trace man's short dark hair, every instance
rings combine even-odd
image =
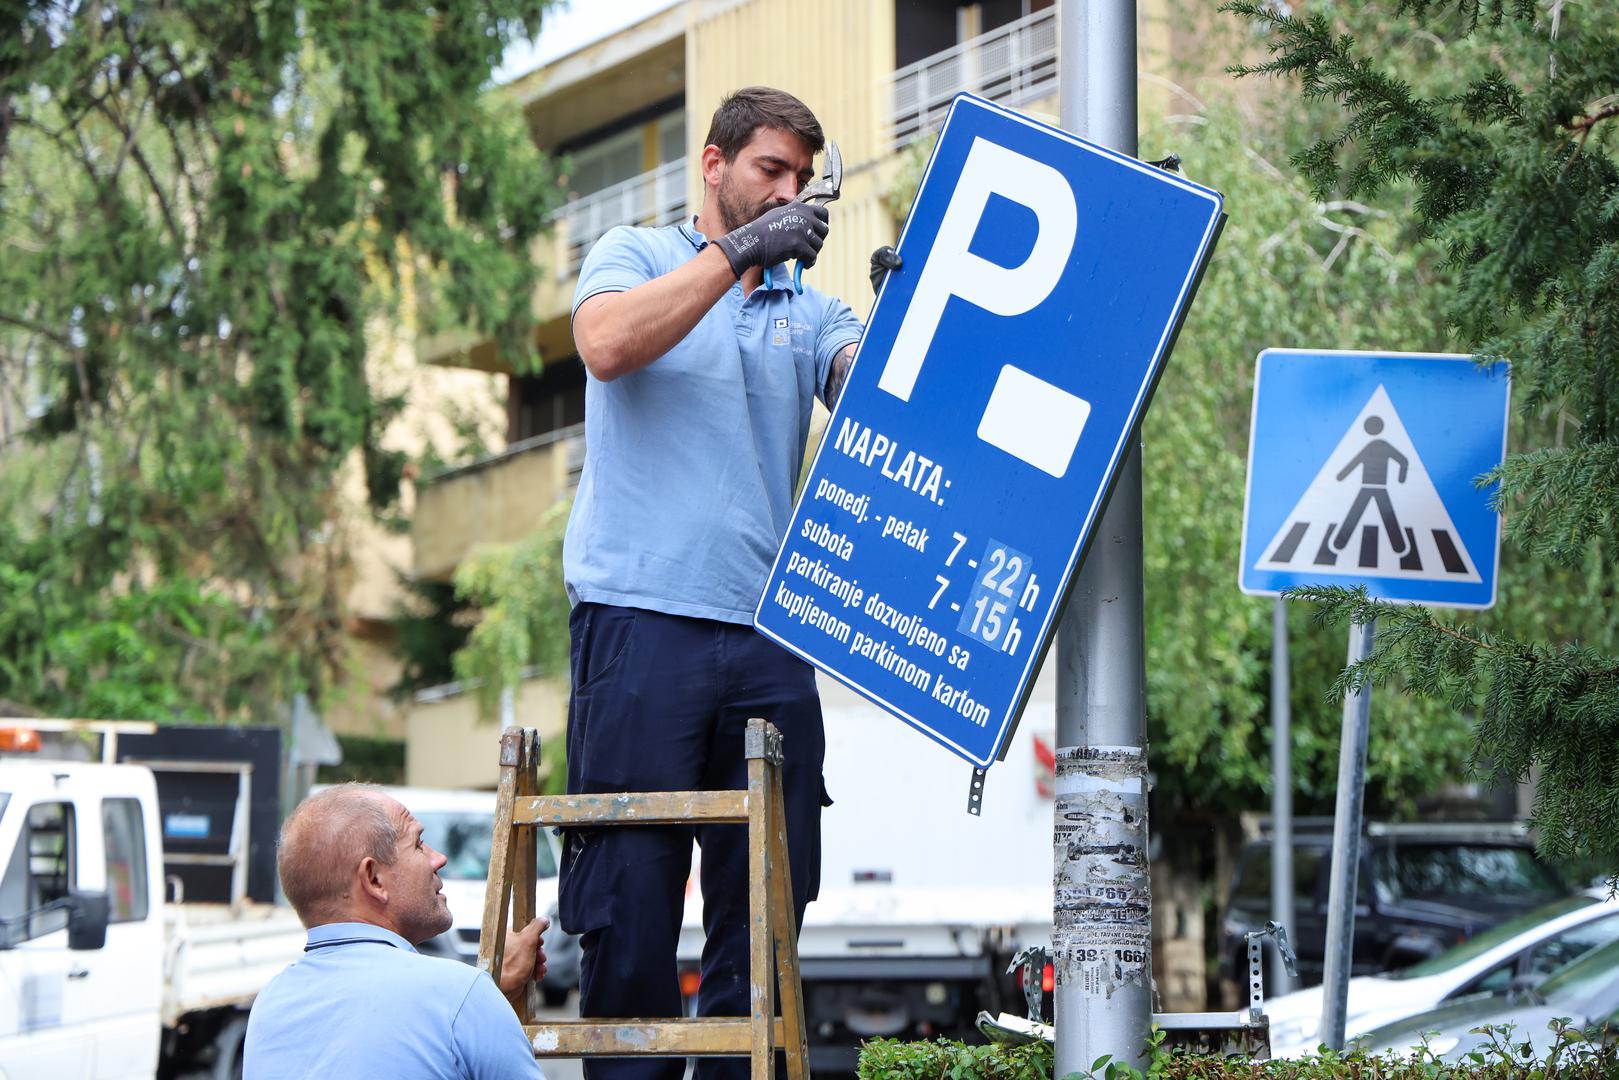
[[[727,162],[733,161],[761,127],[784,131],[796,136],[816,154],[822,151],[825,139],[821,126],[807,106],[793,95],[770,87],[753,86],[740,89],[725,97],[714,114],[705,144],[717,146]]]

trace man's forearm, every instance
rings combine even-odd
[[[823,400],[828,410],[835,408],[844,385],[857,348],[857,343],[852,343],[843,349],[834,357],[826,385]]]
[[[711,244],[692,259],[670,272],[624,292],[598,294],[581,305],[574,318],[574,335],[583,362],[594,376],[607,382],[642,368],[657,360],[684,338],[737,280],[723,251]]]

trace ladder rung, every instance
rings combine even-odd
[[[648,1019],[556,1021],[524,1027],[537,1057],[614,1056],[748,1056],[752,1048],[751,1024],[747,1018],[690,1018],[682,1019]],[[772,1045],[780,1050],[785,1040],[782,1019],[773,1020]]]
[[[513,800],[513,823],[544,826],[625,823],[647,824],[714,823],[745,823],[749,820],[746,791],[686,791],[680,792],[625,793],[518,797]]]

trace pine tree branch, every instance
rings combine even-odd
[[[115,182],[121,165],[123,150],[127,150],[145,177],[150,191],[158,206],[176,248],[182,268],[186,263],[185,255],[188,247],[188,238],[181,229],[162,184],[143,153],[135,142],[137,132],[135,126],[127,126],[116,112],[101,102],[97,103],[97,110],[124,135],[125,141],[118,162],[106,180],[110,183]]]
[[[1491,501],[1495,509],[1512,512],[1508,520],[1508,536],[1525,548],[1570,566],[1585,557],[1591,542],[1619,537],[1619,443],[1604,442],[1551,447],[1513,455],[1485,476],[1484,484],[1500,484]]]
[[[1250,20],[1275,35],[1267,47],[1273,58],[1256,65],[1232,65],[1226,71],[1239,78],[1253,75],[1298,76],[1305,99],[1337,101],[1348,115],[1344,125],[1291,157],[1291,163],[1303,173],[1318,200],[1327,201],[1342,178],[1345,194],[1374,193],[1387,183],[1421,171],[1420,162],[1409,154],[1410,147],[1435,135],[1442,125],[1437,103],[1414,93],[1411,84],[1376,67],[1370,58],[1357,53],[1357,43],[1351,35],[1336,33],[1330,21],[1318,12],[1302,16],[1282,15],[1250,0],[1230,0],[1218,9]],[[1358,146],[1365,155],[1344,176],[1340,154],[1349,146]]]
[[[193,214],[206,205],[206,199],[198,187],[197,182],[187,161],[179,131],[162,109],[157,109],[158,121],[168,135],[176,173],[184,181],[191,200]],[[148,66],[143,58],[137,57],[136,62],[153,86],[162,86],[162,79]],[[196,246],[200,254],[206,248],[203,230],[197,229]],[[171,73],[178,74],[184,79],[183,73],[171,67]],[[196,125],[190,125],[195,131]]]
[[[1600,122],[1619,116],[1619,101],[1593,113],[1588,113],[1569,121],[1562,125],[1566,130],[1577,132],[1582,142],[1588,137],[1592,129]]]
[[[208,116],[208,108],[203,100],[195,82],[176,54],[170,41],[165,38],[158,43],[168,61],[172,72],[179,77],[180,83],[196,111],[199,122],[197,126],[207,133],[212,141],[216,152],[222,149],[222,144],[216,131],[201,120]]]
[[[15,112],[12,95],[2,95],[0,99],[0,177],[4,176],[6,157],[9,144],[9,135],[12,127]]]
[[[64,335],[32,320],[23,318],[0,310],[0,323],[8,324],[46,338],[70,353],[78,352],[78,347]]]
[[[1434,633],[1466,647],[1474,653],[1519,663],[1531,669],[1546,664],[1552,656],[1518,641],[1486,637],[1467,628],[1439,620],[1425,606],[1388,603],[1370,598],[1364,586],[1349,588],[1334,586],[1305,586],[1284,590],[1283,596],[1289,600],[1310,602],[1319,605],[1315,618],[1321,625],[1338,626],[1346,621],[1362,624],[1376,620],[1386,627],[1393,623],[1407,634]],[[1619,660],[1609,664],[1583,664],[1579,670],[1591,678],[1619,678]],[[1350,671],[1366,670],[1372,660],[1386,661],[1391,653],[1386,635],[1380,635],[1373,657],[1354,666]],[[1557,659],[1566,661],[1567,657],[1559,655]]]
[[[95,107],[124,137],[108,175],[114,181],[120,176],[126,156],[135,145],[146,110],[144,106],[134,106],[132,110],[135,120],[127,124],[122,117],[122,95],[114,92],[109,80],[109,92],[96,98]]]
[[[185,92],[198,118],[206,117],[207,111],[194,82],[179,60],[166,36],[159,34],[161,50],[169,65],[166,72],[155,71],[146,52],[142,50],[129,23],[124,21],[123,30],[131,60],[146,78],[155,98],[156,88],[167,85],[172,77]],[[188,163],[179,132],[164,108],[159,104],[153,110],[160,124],[168,134],[176,173],[184,182],[190,197],[194,214],[207,204]],[[193,131],[201,129],[212,138],[214,151],[222,149],[217,134],[205,124],[199,122],[186,125]],[[198,252],[205,250],[204,231],[198,228],[194,240]]]

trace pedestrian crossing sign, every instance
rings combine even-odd
[[[1481,609],[1494,605],[1499,554],[1500,515],[1490,507],[1491,489],[1478,486],[1481,477],[1501,462],[1505,449],[1510,382],[1507,364],[1480,366],[1468,355],[1271,350],[1260,353],[1256,367],[1240,579],[1243,592],[1268,596],[1302,585],[1364,585],[1374,599]]]

